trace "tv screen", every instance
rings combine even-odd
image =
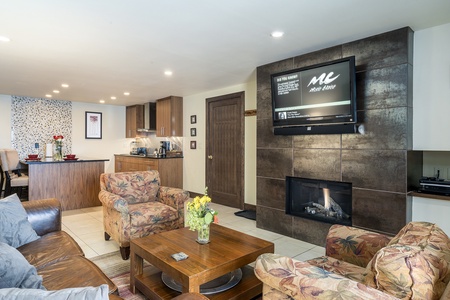
[[[275,127],[282,126],[304,126],[334,124],[356,124],[356,98],[355,75],[355,58],[353,56],[329,62],[297,69],[271,75],[271,80],[273,112],[273,124]]]

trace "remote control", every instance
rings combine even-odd
[[[183,252],[178,252],[180,253],[176,253],[171,255],[173,259],[176,259],[174,260],[179,261],[184,260],[188,258],[188,255]]]

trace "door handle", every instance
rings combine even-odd
[[[208,159],[212,160],[213,158],[213,156],[212,155],[208,155]]]

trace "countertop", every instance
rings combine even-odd
[[[90,162],[109,161],[109,159],[101,159],[83,158],[79,158],[76,160],[70,160],[56,161],[52,159],[50,160],[48,160],[44,158],[39,161],[37,160],[20,160],[21,163],[29,165],[30,164],[40,164],[59,163],[77,163]]]
[[[183,158],[183,156],[171,155],[164,157],[158,157],[152,154],[153,155],[140,155],[122,154],[114,154],[115,156],[119,156],[134,157],[139,158],[156,159],[168,159],[179,158]]]

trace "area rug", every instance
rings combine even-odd
[[[250,210],[243,210],[233,213],[237,216],[238,216],[253,220],[256,220],[256,211]]]
[[[130,260],[123,260],[119,252],[116,252],[99,256],[89,259],[93,262],[111,279],[118,288],[119,294],[123,299],[128,300],[143,300],[148,299],[140,293],[133,294],[130,290]],[[148,264],[144,267],[148,267],[151,265]]]

